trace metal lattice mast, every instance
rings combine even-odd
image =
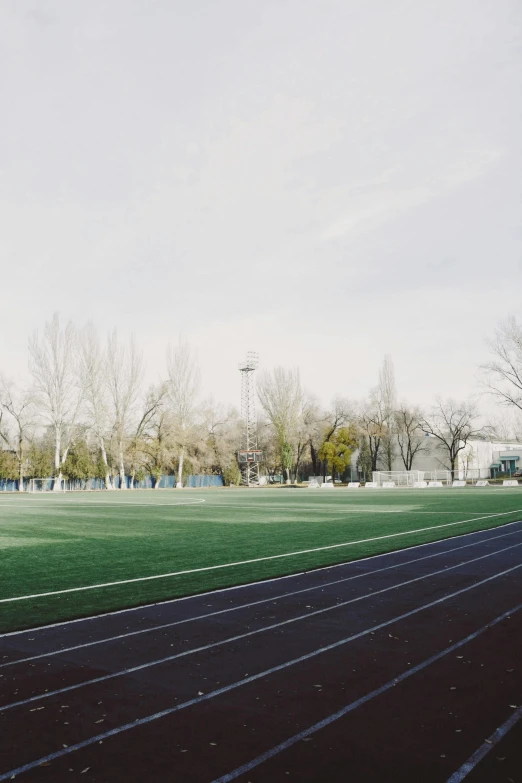
[[[254,454],[258,451],[257,430],[257,421],[255,405],[255,373],[259,362],[258,353],[248,351],[246,360],[238,365],[241,373],[241,414],[244,425],[241,446],[242,452]],[[240,462],[242,477],[242,485],[259,485],[259,466],[257,458],[253,461],[247,458]]]

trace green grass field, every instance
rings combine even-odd
[[[522,518],[522,490],[505,488],[412,490],[351,490],[317,491],[270,489],[132,491],[123,493],[80,493],[0,496],[0,632],[46,624],[325,566],[503,524]],[[165,574],[158,579],[118,584],[106,584]],[[101,584],[106,585],[83,591],[76,588]],[[39,594],[65,590],[69,592],[45,596]]]

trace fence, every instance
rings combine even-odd
[[[222,475],[215,475],[201,474],[199,475],[189,475],[186,480],[185,486],[189,488],[197,488],[220,487],[224,485]]]
[[[440,482],[445,485],[450,485],[452,481],[451,471],[447,470],[434,470],[428,471],[412,470],[410,471],[373,471],[373,480],[378,486],[382,486],[386,484],[394,485],[400,487],[414,487],[416,483],[425,481],[429,482],[433,481]]]
[[[409,471],[373,471],[373,481],[379,486],[391,485],[399,487],[413,487],[417,484],[424,482],[435,482],[440,483],[444,486],[451,486],[455,481],[464,482],[468,485],[474,485],[479,481],[487,481],[491,483],[502,483],[503,479],[519,478],[513,474],[505,473],[491,476],[489,470],[477,469],[460,469],[452,471],[440,470],[424,471],[415,470]]]
[[[520,473],[520,468],[511,468],[505,471],[495,468],[471,468],[461,467],[461,468],[453,472],[455,480],[464,480],[468,483],[475,484],[477,480],[500,480],[513,478],[517,478],[516,473]]]
[[[186,476],[185,487],[192,488],[222,487],[224,483],[221,475],[213,475],[202,474]],[[65,480],[65,489],[69,491],[96,491],[105,489],[105,480],[101,478],[94,478],[85,480]],[[0,479],[0,492],[17,492],[19,488],[19,480],[9,479]],[[149,475],[140,481],[134,480],[133,489],[147,489],[156,488],[156,480],[153,476]],[[160,477],[157,486],[160,489],[176,487],[176,480],[174,475],[165,475]],[[53,487],[53,479],[49,478],[44,482],[43,491],[50,491]],[[113,478],[113,484],[116,489],[120,489],[120,479],[119,475]],[[23,479],[23,491],[28,491],[31,479]],[[131,489],[131,476],[125,476],[126,489]]]

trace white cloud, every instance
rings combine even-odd
[[[368,202],[366,206],[359,207],[357,202],[353,200],[353,208],[349,214],[330,225],[322,234],[322,240],[332,240],[359,231],[369,230],[384,221],[389,221],[406,212],[443,196],[448,192],[487,174],[496,162],[502,158],[502,151],[494,149],[477,151],[472,154],[465,150],[453,162],[446,164],[442,171],[424,180],[424,184],[420,184],[409,188],[376,188],[373,193],[366,193],[364,198],[359,200]]]
[[[44,15],[31,13],[34,3],[21,0],[0,11],[0,38],[7,78],[0,81],[0,228],[2,371],[12,374],[25,372],[27,336],[56,310],[80,324],[92,318],[103,333],[116,326],[123,336],[134,331],[146,352],[151,380],[164,371],[164,347],[183,330],[198,347],[209,390],[224,399],[238,400],[237,363],[248,349],[258,349],[264,365],[299,364],[306,384],[318,394],[361,394],[374,383],[383,352],[394,354],[404,394],[425,402],[434,391],[460,396],[473,388],[475,368],[493,320],[519,307],[521,160],[519,8],[511,3],[493,7],[487,0],[456,5],[377,0],[368,6],[339,0],[303,7],[302,0],[254,4],[231,0],[218,4],[177,3],[91,0],[88,4],[49,0]]]

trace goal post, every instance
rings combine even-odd
[[[435,470],[431,471],[411,470],[409,471],[373,471],[373,482],[379,487],[412,487],[419,486],[421,482],[426,482],[428,487],[432,481],[436,483],[431,486],[452,486],[452,478],[451,471],[447,470]]]
[[[416,482],[423,480],[424,476],[424,471],[413,470],[411,471],[373,471],[372,477],[374,482],[378,487],[382,487],[385,485],[392,485],[398,487],[414,487]]]
[[[32,493],[39,492],[51,492],[55,491],[64,492],[66,491],[66,481],[63,477],[59,478],[54,478],[33,478],[29,479],[27,491]]]

